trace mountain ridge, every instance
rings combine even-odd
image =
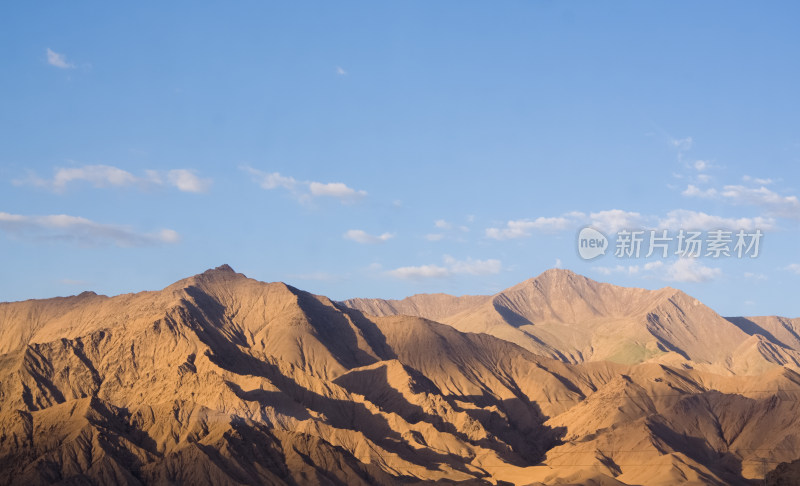
[[[402,301],[386,301],[362,299],[345,300],[342,304],[365,312],[376,311],[381,315],[413,310],[412,315],[435,319],[467,332],[484,332],[516,343],[535,353],[574,363],[597,359],[628,363],[659,359],[674,363],[681,360],[693,361],[714,371],[743,373],[751,367],[753,372],[759,372],[772,364],[800,365],[799,347],[791,348],[766,331],[756,333],[765,338],[774,349],[760,353],[761,361],[736,362],[735,352],[750,336],[735,320],[724,318],[681,290],[669,287],[653,290],[629,288],[598,282],[565,269],[551,269],[490,296],[474,296],[470,306],[430,312],[420,304],[426,302],[425,296],[414,296],[413,306],[402,305]],[[725,353],[712,352],[701,341],[712,342]],[[758,343],[750,342],[751,347],[760,349]],[[777,328],[777,323],[770,322],[768,327]],[[447,298],[436,294],[439,302]]]
[[[761,334],[769,333],[786,347],[795,321],[780,318],[726,323],[755,342],[745,344],[753,374],[742,374],[732,365],[718,372],[683,358],[621,363],[595,359],[578,362],[535,353],[507,338],[460,329],[451,323],[404,315],[375,316],[282,283],[258,282],[223,265],[154,291],[110,297],[86,295],[78,299],[33,301],[0,305],[0,337],[7,350],[0,352],[0,484],[98,483],[139,484],[502,484],[750,484],[761,476],[760,459],[787,463],[800,456],[800,376],[791,364],[772,363],[755,374],[763,359],[759,346],[781,358],[783,349]],[[638,307],[638,302],[613,303],[614,290],[574,274],[549,274],[545,280],[523,282],[499,304],[527,319],[545,317],[558,325],[584,315],[611,317]],[[702,317],[719,318],[685,293],[665,292],[658,298],[658,325],[680,338],[680,325],[691,329]],[[542,309],[535,300],[561,291],[571,296]],[[475,306],[494,318],[504,318],[488,299]],[[598,301],[571,302],[578,294]]]

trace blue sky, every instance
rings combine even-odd
[[[74,294],[87,289],[109,294],[161,288],[178,279],[224,263],[260,281],[281,281],[338,299],[358,296],[396,298],[419,292],[493,293],[557,265],[620,286],[682,288],[725,315],[800,314],[797,300],[790,297],[800,284],[799,228],[800,86],[798,7],[795,2],[440,2],[279,2],[199,3],[23,2],[4,6],[0,21],[0,246],[3,256],[0,301]],[[618,228],[763,231],[758,258],[617,258],[611,252],[588,262],[578,257],[576,234],[588,224],[613,237]]]

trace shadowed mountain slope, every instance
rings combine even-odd
[[[492,296],[451,298],[440,295],[428,296],[418,295],[402,301],[355,299],[342,302],[348,307],[384,315],[405,313],[438,320],[464,332],[486,333],[517,344],[535,353],[572,363],[602,360],[631,364],[649,361],[674,364],[686,363],[714,372],[759,373],[772,367],[786,365],[796,367],[800,365],[800,336],[795,331],[796,322],[781,318],[754,318],[765,326],[724,318],[691,296],[670,287],[654,290],[628,288],[597,282],[567,270],[552,269]]]

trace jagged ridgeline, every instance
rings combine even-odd
[[[408,484],[599,484],[603,485],[758,484],[767,472],[800,457],[800,374],[800,321],[778,317],[724,318],[684,292],[669,288],[652,291],[599,283],[565,270],[551,270],[493,296],[418,295],[399,301],[360,299],[337,302],[279,283],[258,282],[222,266],[156,291],[110,297],[87,293],[71,297],[0,304],[0,484],[383,485]],[[791,477],[796,466],[787,463],[767,475],[773,484]]]

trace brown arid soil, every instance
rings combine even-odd
[[[279,283],[259,283],[223,265],[156,291],[108,297],[86,292],[77,296],[0,304],[0,484],[129,485],[379,485],[456,484],[717,485],[798,484],[800,449],[800,320],[778,317],[724,317],[677,289],[642,290],[599,283],[565,270],[551,270],[492,296],[416,295],[403,300],[357,299],[338,302]]]

